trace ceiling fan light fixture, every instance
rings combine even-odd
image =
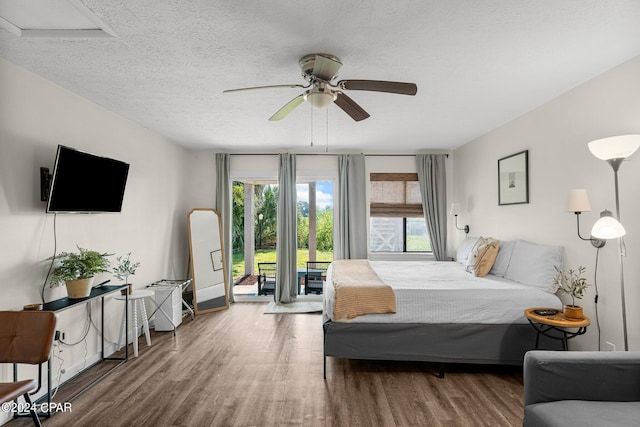
[[[418,86],[414,83],[372,80],[341,80],[335,84],[331,83],[337,76],[342,63],[336,56],[324,53],[314,53],[303,56],[299,61],[302,76],[309,84],[305,86],[296,84],[280,85],[258,86],[224,90],[224,93],[249,90],[279,88],[297,88],[308,89],[291,100],[270,117],[268,121],[278,121],[283,119],[297,107],[305,101],[309,102],[313,108],[324,109],[333,103],[351,117],[356,123],[371,116],[361,106],[344,93],[345,90],[368,91],[407,95],[416,95]]]
[[[304,95],[304,100],[310,103],[314,107],[318,109],[322,109],[326,108],[336,100],[336,95],[332,93],[312,91]]]

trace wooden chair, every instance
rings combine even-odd
[[[310,293],[323,294],[323,284],[326,279],[326,272],[331,262],[325,262],[307,261],[307,271],[305,275],[305,289],[304,291],[305,295]]]
[[[265,262],[263,263],[258,263],[258,295],[275,295],[276,281],[276,262]]]
[[[40,365],[48,360],[53,342],[56,324],[56,318],[54,312],[44,311],[0,311],[0,363],[14,363]],[[30,412],[35,426],[41,426],[38,414],[32,409],[29,394],[39,388],[38,382],[34,379],[4,383],[0,383],[0,403],[10,402],[22,395],[30,407]]]

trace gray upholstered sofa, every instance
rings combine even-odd
[[[579,427],[640,426],[640,352],[528,351],[524,359],[524,427],[581,426]]]

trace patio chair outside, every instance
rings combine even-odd
[[[258,263],[258,295],[275,295],[276,279],[276,262],[267,262],[265,263]]]
[[[305,288],[304,292],[306,296],[308,293],[323,294],[323,284],[326,279],[326,273],[329,266],[331,262],[327,262],[307,261],[307,271],[305,275]]]

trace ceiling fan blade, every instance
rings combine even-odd
[[[368,113],[354,101],[349,97],[343,93],[339,92],[334,102],[337,105],[352,118],[356,121],[360,121],[370,117],[369,113]]]
[[[272,85],[266,86],[250,87],[233,89],[225,90],[222,92],[225,93],[243,91],[262,89],[286,88],[306,88],[305,86],[297,84],[285,84],[281,85]]]
[[[312,74],[318,78],[325,81],[329,81],[336,76],[338,71],[342,65],[342,63],[320,55],[316,55],[315,58]]]
[[[409,95],[415,95],[417,92],[417,85],[413,83],[367,80],[342,80],[337,83],[337,86],[345,90],[356,90],[373,91],[391,93]]]
[[[285,117],[299,105],[304,102],[304,94],[301,94],[290,101],[286,104],[272,116],[269,119],[269,121],[277,121],[281,120]]]

